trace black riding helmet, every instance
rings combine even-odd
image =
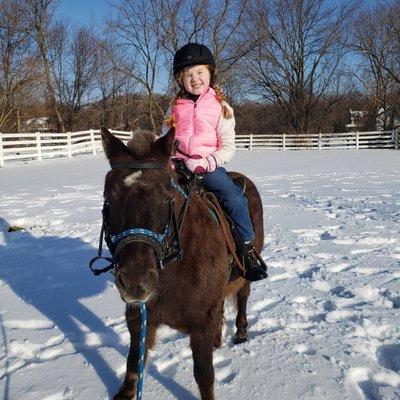
[[[176,76],[183,68],[195,65],[202,64],[211,64],[214,70],[215,62],[214,57],[208,47],[202,44],[194,43],[188,43],[179,49],[174,56],[173,67],[174,76]]]

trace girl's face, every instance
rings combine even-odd
[[[196,66],[187,67],[183,70],[182,81],[183,85],[187,92],[194,95],[200,95],[210,86],[211,75],[207,65],[194,65]]]

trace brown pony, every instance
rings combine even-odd
[[[246,310],[250,287],[250,283],[240,277],[230,282],[229,256],[222,229],[198,194],[192,194],[180,234],[183,258],[169,263],[160,270],[154,248],[146,243],[133,241],[122,248],[115,276],[115,283],[126,306],[126,319],[131,338],[125,381],[114,399],[123,400],[133,399],[136,391],[140,322],[139,302],[146,301],[148,313],[148,333],[145,352],[154,345],[157,328],[163,324],[189,335],[194,364],[194,375],[203,400],[214,400],[214,388],[213,349],[220,346],[223,320],[224,299],[233,294],[237,301],[237,309],[235,342],[244,342],[247,337],[247,321]],[[169,201],[174,198],[174,206],[177,216],[181,212],[185,199],[171,184],[171,180],[179,180],[169,165],[174,142],[174,129],[170,130],[167,135],[155,141],[154,136],[138,135],[126,146],[106,129],[102,128],[101,133],[104,150],[110,164],[120,163],[119,167],[108,172],[105,182],[105,197],[109,203],[109,228],[115,234],[134,227],[143,228],[156,232],[163,232],[169,213]],[[245,177],[251,217],[256,236],[254,247],[260,253],[263,245],[263,219],[261,199],[255,185]],[[161,168],[139,169],[123,168],[126,163],[139,162],[163,164]]]

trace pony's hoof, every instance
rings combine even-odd
[[[241,336],[243,335],[237,335],[239,336],[235,336],[235,339],[234,337],[233,342],[234,344],[238,344],[243,343],[247,341],[247,336],[245,335]]]
[[[216,350],[222,347],[222,341],[218,342],[213,344],[213,350]]]

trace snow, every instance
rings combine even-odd
[[[214,352],[217,399],[329,399],[392,400],[400,398],[400,152],[390,150],[332,151],[262,151],[238,152],[228,169],[242,171],[251,177],[259,188],[264,203],[265,243],[263,256],[269,266],[270,276],[267,280],[253,284],[248,310],[249,326],[249,342],[233,346],[234,314],[232,305],[227,304],[223,347]],[[93,277],[89,272],[87,261],[95,255],[98,242],[104,175],[108,168],[104,155],[26,163],[9,164],[0,171],[0,399],[24,398],[32,400],[108,399],[117,391],[123,378],[129,338],[123,315],[124,307],[110,276]],[[197,399],[198,394],[192,371],[193,364],[187,336],[163,326],[159,331],[157,344],[152,351],[146,372],[144,399]],[[20,226],[24,231],[7,232],[8,226]]]

